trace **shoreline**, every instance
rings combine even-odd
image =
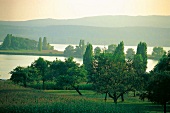
[[[51,50],[44,50],[40,52],[40,51],[33,52],[33,50],[19,51],[21,50],[15,51],[17,50],[11,51],[13,50],[0,50],[0,55],[23,55],[38,56],[61,56],[65,57],[63,53],[63,51]],[[148,59],[155,60],[159,61],[159,59],[154,59],[154,57],[152,55],[148,54],[147,57],[148,55]]]
[[[19,51],[13,50],[15,51],[9,50],[0,50],[0,55],[23,55],[38,56],[64,56],[63,52],[55,50],[46,50],[39,52],[41,51],[37,51],[29,50],[23,51],[17,50]]]

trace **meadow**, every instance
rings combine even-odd
[[[146,101],[148,100],[142,101],[140,100],[138,96],[134,97],[133,97],[132,93],[129,92],[129,93],[125,95],[125,101],[120,103],[120,99],[117,105],[114,104],[112,99],[110,97],[105,103],[104,96],[106,95],[99,94],[93,91],[87,90],[81,90],[83,96],[79,96],[76,91],[72,90],[37,90],[29,88],[24,88],[20,86],[14,84],[10,81],[4,81],[0,80],[0,113],[22,113],[26,112],[33,113],[37,112],[46,113],[87,113],[85,112],[94,113],[151,113],[159,113],[163,112],[163,106]],[[170,113],[170,107],[168,104],[167,108],[167,112],[168,110]]]

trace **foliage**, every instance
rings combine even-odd
[[[4,40],[0,49],[11,50],[22,50],[20,49],[29,50],[35,50],[37,47],[37,42],[34,40],[32,40],[25,38],[12,36],[12,34],[7,34],[7,35]]]
[[[113,44],[109,45],[108,44],[108,49],[105,51],[108,53],[112,53],[113,54],[116,49],[117,45]]]
[[[78,47],[77,45],[75,49],[74,48],[72,45],[67,46],[64,51],[64,56],[69,57],[77,57],[82,58],[84,54],[86,46],[85,45],[84,40],[80,40]]]
[[[47,42],[47,38],[45,36],[43,39],[43,43],[42,48],[43,50],[47,50],[48,49]]]
[[[10,80],[11,80],[16,83],[18,84],[19,83],[23,83],[24,87],[27,87],[27,82],[34,81],[36,79],[37,75],[37,74],[36,70],[30,67],[25,68],[23,67],[17,66],[19,67],[17,67],[12,71],[9,73],[12,74]]]
[[[38,74],[41,78],[41,79],[43,82],[43,89],[45,89],[45,87],[44,82],[49,79],[49,68],[50,62],[48,61],[46,61],[42,58],[40,57],[32,63],[31,66],[32,67],[36,68],[38,70]]]
[[[42,38],[40,36],[38,44],[38,50],[41,51],[42,51]]]
[[[47,38],[45,37],[44,36],[43,41],[42,50],[54,50],[54,47],[52,46],[48,43],[47,42]]]
[[[141,75],[144,73],[145,73],[145,71],[143,65],[143,60],[141,54],[137,54],[135,55],[134,56],[133,63],[133,67],[138,75],[140,76]]]
[[[141,54],[143,62],[143,68],[145,72],[147,68],[147,44],[144,42],[140,42],[137,47],[137,51],[136,54]]]
[[[128,48],[128,50],[126,52],[126,58],[131,59],[133,59],[135,54],[135,52],[133,48]]]
[[[170,53],[167,54],[169,55],[164,54],[164,55],[160,60],[153,70],[153,71],[150,72],[151,76],[152,76],[151,80],[148,85],[146,89],[147,90],[147,94],[146,96],[150,101],[159,103],[163,105],[164,105],[164,113],[166,113],[166,103],[170,101],[170,86],[169,88],[170,84]]]
[[[158,64],[154,67],[154,71],[156,72],[165,71],[170,71],[170,52],[169,50],[168,54],[164,54],[160,60],[159,60]]]
[[[119,62],[125,62],[125,58],[124,49],[124,42],[122,42],[124,41],[120,42],[120,45],[119,43],[115,50],[114,55],[114,61]]]
[[[91,74],[93,70],[93,66],[92,68],[93,64],[92,65],[93,61],[93,48],[91,44],[88,44],[86,48],[85,54],[83,56],[83,62],[84,66],[88,73],[88,79],[90,83],[91,81]]]
[[[72,57],[67,59],[66,58],[65,62],[63,62],[59,60],[53,61],[50,68],[52,69],[52,73],[54,78],[56,79],[57,85],[58,86],[65,87],[69,87],[69,86],[74,88],[80,95],[82,95],[79,90],[79,84],[84,81],[85,81],[86,77],[86,72],[84,68],[85,67],[80,66],[75,62],[74,62]]]
[[[164,55],[165,51],[165,49],[164,51],[162,47],[154,47],[153,50],[152,55],[154,58],[154,59],[158,60]]]
[[[75,53],[74,47],[71,45],[70,45],[66,47],[64,51],[64,56],[69,56],[73,57],[74,55],[74,51]]]
[[[94,54],[97,55],[99,55],[101,52],[101,48],[100,47],[96,47],[94,50]]]
[[[93,65],[94,69],[93,80],[93,84],[96,91],[103,94],[109,94],[109,97],[113,98],[114,102],[117,103],[118,98],[128,91],[130,91],[132,87],[133,84],[131,83],[134,73],[133,69],[131,69],[131,64],[130,64],[127,62],[118,62],[114,60],[114,58],[113,54],[105,53],[104,53],[99,56],[96,56]]]

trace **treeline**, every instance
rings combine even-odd
[[[39,51],[46,50],[54,50],[54,47],[52,46],[48,43],[47,44],[47,39],[48,38],[44,37],[42,42],[42,39],[40,36],[38,44],[38,49]]]
[[[45,83],[50,81],[59,88],[67,89],[69,87],[76,90],[80,94],[78,95],[83,95],[80,90],[80,84],[84,83],[91,84],[91,89],[98,93],[105,94],[105,102],[108,97],[112,98],[115,104],[117,104],[119,97],[123,103],[125,94],[129,92],[133,92],[135,97],[137,92],[139,96],[140,94],[140,99],[144,100],[146,98],[151,101],[159,103],[163,105],[166,112],[166,106],[167,102],[170,102],[170,70],[170,64],[169,66],[170,58],[170,52],[164,54],[152,71],[148,73],[146,72],[147,66],[147,44],[144,42],[140,42],[137,47],[137,51],[132,58],[125,59],[124,47],[124,43],[120,42],[117,46],[110,46],[110,48],[115,48],[111,51],[107,49],[100,52],[99,51],[93,52],[93,47],[90,43],[86,45],[86,49],[83,56],[83,65],[81,66],[75,62],[74,62],[72,57],[64,60],[66,61],[61,61],[57,59],[53,62],[47,61],[42,58],[35,60],[30,66],[26,67],[16,67],[11,73],[12,75],[10,79],[16,83],[21,84],[26,87],[28,83],[31,84],[36,82],[37,84],[42,83],[42,88],[45,89],[46,85]]]
[[[85,52],[86,48],[88,44],[88,42],[86,45],[84,40],[80,40],[79,45],[74,48],[74,46],[70,45],[67,46],[64,51],[64,56],[67,57],[74,57],[83,58],[83,56]],[[149,55],[147,56],[151,59],[158,60],[164,55],[166,51],[162,49],[164,48],[161,47],[154,47],[151,55]],[[104,51],[107,53],[113,53],[115,50],[117,46],[116,44],[112,44],[108,45],[107,50],[106,48],[102,48],[98,47],[94,48],[94,53],[95,55],[99,54]],[[128,60],[128,58],[132,59],[134,57],[135,53],[134,49],[132,48],[128,48],[128,50],[126,52],[125,56]]]
[[[12,34],[7,34],[7,35],[4,40],[0,48],[0,49],[9,50],[17,50],[21,49],[30,50],[35,50],[37,47],[37,42],[34,40],[32,40],[25,38],[12,36]]]
[[[36,50],[38,49],[39,51],[44,50],[52,50],[55,48],[48,43],[47,42],[46,36],[45,38],[44,36],[43,42],[42,44],[42,40],[40,37],[39,44],[37,41],[28,39],[29,38],[16,37],[11,34],[7,34],[7,35],[4,40],[2,44],[1,46],[0,44],[0,49],[3,50]]]
[[[75,49],[74,46],[70,45],[67,46],[64,51],[64,56],[67,57],[77,57],[82,58],[86,48],[85,41],[84,40],[80,40],[78,47],[77,45]]]

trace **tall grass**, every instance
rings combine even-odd
[[[104,99],[104,95],[97,94],[95,93],[96,92],[83,90],[82,92],[85,96],[79,96],[76,91],[72,90],[49,90],[43,91],[26,88],[21,87],[13,84],[10,82],[5,81],[0,81],[0,113],[39,113],[37,112],[44,113],[141,113],[149,111],[151,107],[149,106],[154,106],[150,103],[146,102],[145,103],[139,100],[137,102],[137,98],[135,98],[132,102],[129,98],[129,100],[124,102],[124,103],[119,102],[117,105],[114,104],[112,99],[109,98],[107,102],[105,104]],[[156,109],[157,111],[156,112],[160,111],[162,109]],[[156,108],[153,108],[153,113],[155,109]],[[135,97],[130,97],[133,98]]]

